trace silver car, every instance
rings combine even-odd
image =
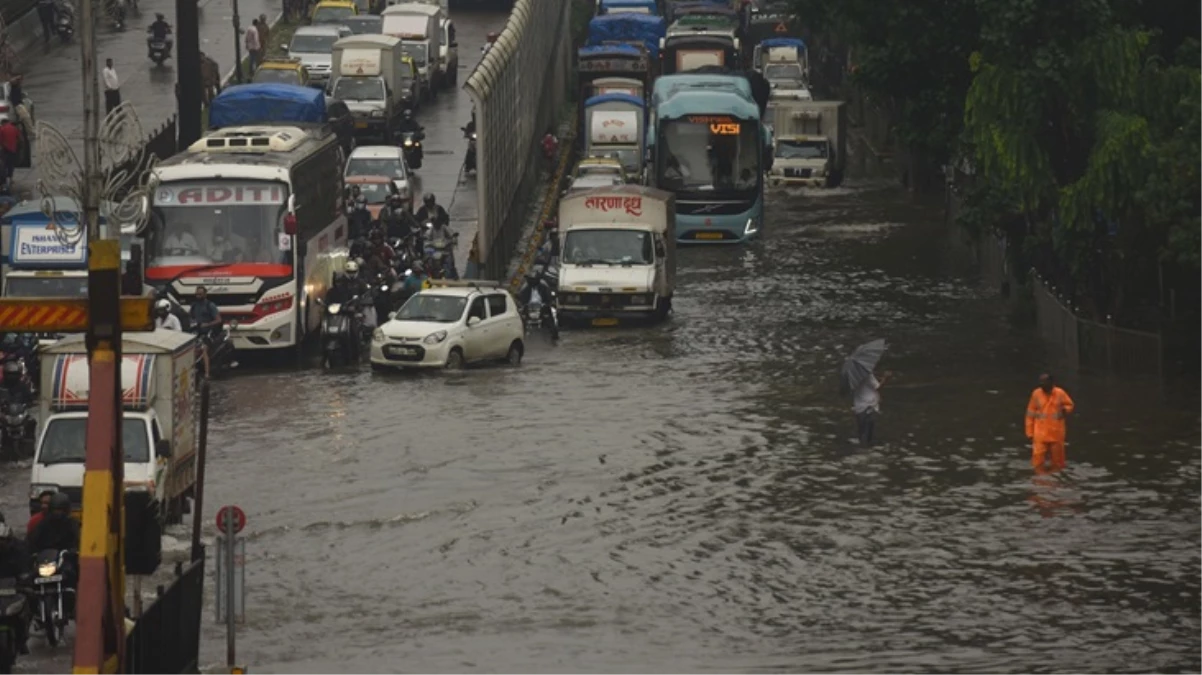
[[[390,176],[402,199],[412,211],[413,203],[413,196],[409,178],[409,169],[405,162],[403,150],[395,146],[387,145],[383,146],[360,146],[355,148],[346,163],[344,176]]]
[[[290,57],[298,58],[308,71],[310,80],[310,86],[324,89],[330,78],[332,58],[332,46],[341,38],[353,34],[348,27],[339,25],[316,25],[300,27],[295,32],[289,45],[281,45]]]

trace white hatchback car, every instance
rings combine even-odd
[[[513,296],[499,285],[476,281],[436,281],[433,286],[414,295],[384,324],[373,332],[370,359],[373,369],[396,368],[437,368],[458,369],[469,363],[490,360],[503,360],[513,365],[520,364],[524,351],[524,325]]]
[[[394,146],[362,146],[354,148],[346,163],[343,177],[362,176],[386,176],[391,177],[403,201],[413,210],[413,196],[409,178],[409,169],[405,162],[402,149]]]

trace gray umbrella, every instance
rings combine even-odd
[[[870,377],[888,347],[884,339],[877,339],[857,347],[854,351],[844,362],[840,372],[840,380],[844,394],[849,394],[858,390],[861,385]]]

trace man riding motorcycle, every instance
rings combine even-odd
[[[547,273],[546,266],[536,266],[533,272],[525,275],[522,285],[517,292],[518,300],[521,306],[525,307],[531,304],[536,292],[538,296],[537,300],[541,308],[541,317],[546,325],[550,327],[553,339],[559,339],[558,327],[552,315],[553,290],[547,279]]]
[[[28,405],[32,403],[32,396],[20,363],[16,361],[9,361],[3,365],[3,388],[0,392],[0,396],[7,402],[18,402]]]
[[[165,21],[165,16],[161,13],[156,13],[156,20],[147,28],[150,35],[147,41],[149,45],[155,42],[164,42],[169,52],[174,42],[168,36],[173,32],[169,23]]]
[[[47,550],[72,552],[65,559],[61,571],[64,587],[73,589],[77,587],[77,575],[76,556],[80,543],[80,530],[79,523],[71,517],[71,505],[69,497],[64,492],[57,492],[51,497],[50,510],[29,538],[31,553],[35,554]],[[65,609],[67,616],[74,616],[73,594],[67,594],[64,599],[64,603],[70,603]]]
[[[213,336],[222,328],[222,321],[219,309],[212,301],[207,299],[207,289],[203,286],[198,286],[195,293],[195,300],[191,306],[189,312],[192,324],[198,335],[208,338]],[[206,379],[210,374],[210,358],[208,340],[202,340],[202,357]]]
[[[426,233],[426,239],[427,247],[443,253],[444,277],[452,279],[458,279],[454,258],[454,245],[457,235],[450,229],[449,224],[431,220],[432,227],[429,227]]]
[[[182,331],[182,327],[180,321],[171,311],[171,304],[169,300],[165,299],[161,299],[156,302],[155,309],[155,328],[165,330]]]
[[[392,265],[396,255],[394,250],[386,243],[383,229],[378,227],[372,230],[365,256],[367,270],[369,277],[378,274],[389,274],[392,270]]]
[[[426,193],[423,198],[423,206],[415,215],[417,222],[422,223],[434,222],[436,225],[440,223],[449,226],[449,213],[441,206],[437,204],[435,195],[432,193]]]
[[[413,114],[413,110],[407,109],[403,111],[399,129],[400,133],[421,133],[425,129],[417,121]]]
[[[28,593],[27,583],[30,577],[30,570],[29,566],[30,556],[24,541],[16,537],[11,527],[5,522],[2,514],[0,514],[0,579],[16,579],[19,591]],[[32,617],[31,603],[26,602],[24,616],[14,622],[16,646],[19,654],[25,655],[29,653],[27,644],[29,624]]]
[[[371,220],[371,216],[367,206],[366,196],[362,194],[361,189],[357,184],[348,188],[345,201],[345,207],[349,225],[350,239],[353,241],[366,236]]]
[[[398,193],[390,195],[387,202],[380,212],[380,221],[385,230],[386,236],[389,241],[408,238],[417,228],[417,224],[413,216]]]

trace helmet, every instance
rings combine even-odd
[[[157,311],[164,312],[170,312],[171,307],[171,303],[166,299],[161,299],[156,302],[155,307]]]
[[[436,196],[432,193],[426,193],[423,198],[423,202],[427,208],[433,208],[436,204]]]
[[[412,110],[408,109],[407,109],[403,111],[403,116],[406,121],[411,120],[413,116],[413,114]]]
[[[352,277],[356,276],[359,271],[359,265],[355,260],[351,260],[346,263],[344,270],[347,276]]]
[[[50,507],[50,511],[53,512],[57,511],[68,512],[70,511],[70,499],[64,492],[56,492],[51,496]]]

